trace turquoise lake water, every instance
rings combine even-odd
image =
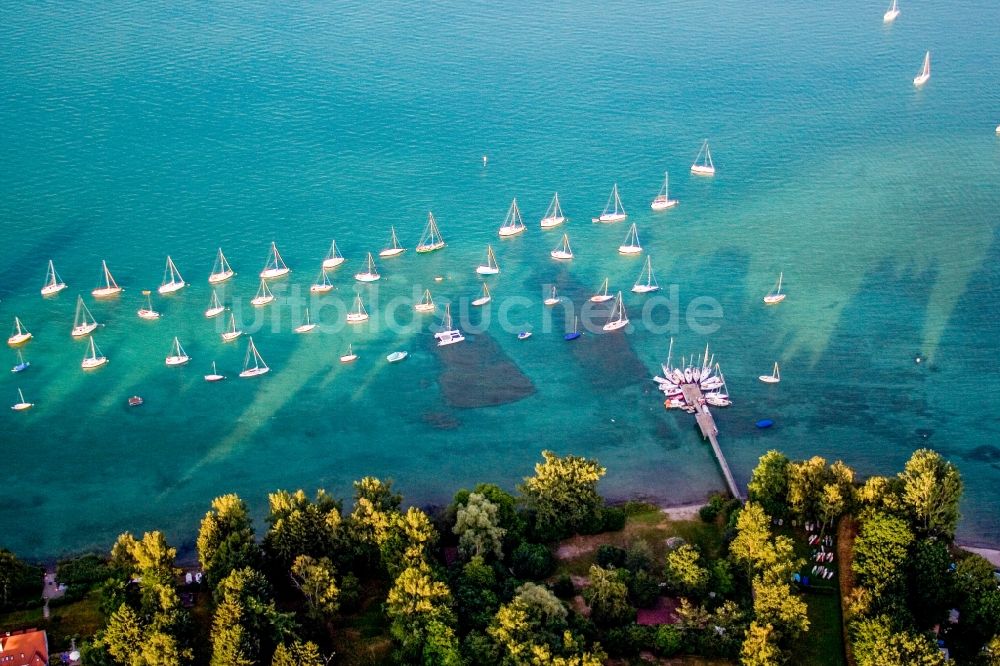
[[[803,3],[682,0],[657,7],[626,2],[213,2],[102,2],[0,4],[0,321],[8,327],[18,315],[36,337],[23,349],[31,370],[0,378],[0,396],[13,404],[19,385],[36,407],[27,413],[1,412],[0,545],[33,557],[108,545],[122,530],[164,529],[173,540],[190,540],[213,495],[237,491],[262,515],[270,489],[320,486],[349,497],[351,480],[370,474],[395,478],[409,502],[444,503],[457,488],[488,479],[511,487],[531,471],[541,448],[596,457],[608,468],[603,493],[688,503],[724,486],[714,459],[687,414],[666,412],[650,380],[667,354],[666,308],[641,316],[645,298],[627,292],[643,261],[616,254],[628,225],[593,225],[616,181],[662,286],[676,286],[681,312],[700,296],[714,299],[723,312],[711,334],[678,319],[675,355],[698,353],[709,343],[726,376],[735,406],[716,411],[723,447],[741,483],[766,449],[843,459],[863,474],[897,471],[915,448],[932,445],[958,463],[967,484],[960,535],[968,543],[999,544],[1000,287],[1000,3],[905,3],[896,24],[883,27],[881,2]],[[458,347],[436,350],[430,328],[437,318],[414,315],[407,304],[428,287],[439,303],[475,297],[486,243],[495,247],[503,273],[489,281],[495,297],[488,327]],[[579,307],[605,276],[626,294],[632,329],[564,343],[562,309],[547,313],[541,302],[550,283]],[[257,381],[236,379],[247,343],[221,344],[221,322],[203,318],[211,293],[206,279],[220,245],[239,275],[219,290],[273,369]],[[332,237],[349,261],[331,277],[338,290],[311,303],[321,327],[305,337],[292,333]],[[90,375],[79,369],[85,343],[69,336],[78,292],[104,326],[95,335],[111,363]],[[293,271],[273,284],[279,303],[257,312],[249,306],[272,239]],[[168,253],[191,285],[174,297],[154,297],[161,321],[138,320],[141,291],[159,286]],[[352,280],[367,251],[382,248],[392,224],[410,251],[379,263],[384,278],[374,287]],[[412,252],[431,209],[449,245],[431,256]],[[530,229],[504,242],[495,233],[515,195]],[[119,301],[93,302],[103,258],[126,291]],[[346,329],[342,311],[359,289],[378,321]],[[556,189],[570,221],[558,231],[541,232],[538,222]],[[706,136],[719,174],[700,180],[687,170]],[[648,208],[668,169],[678,208],[657,215]],[[38,295],[50,257],[70,287],[54,299]],[[194,360],[185,368],[166,368],[163,361],[176,335]],[[760,302],[783,270],[788,300],[769,309]],[[933,78],[919,91],[910,84],[927,49],[932,50]],[[547,254],[568,232],[577,258],[559,265]],[[498,310],[516,296],[529,298],[503,327]],[[783,370],[778,387],[756,381],[777,359]],[[202,381],[213,360],[230,379],[217,385]],[[383,357],[398,348],[411,352],[406,362],[390,366]],[[348,367],[337,361],[350,342],[361,359]],[[752,424],[766,416],[778,427],[760,432]],[[125,407],[132,393],[147,399],[139,410]],[[468,408],[499,396],[514,402]],[[524,326],[536,332],[527,342],[514,336]]]

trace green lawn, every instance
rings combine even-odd
[[[7,631],[28,628],[37,628],[47,632],[50,651],[54,653],[68,649],[72,638],[89,638],[102,626],[103,622],[99,609],[100,592],[94,589],[80,600],[66,605],[53,607],[50,619],[44,620],[42,608],[13,612],[0,615],[0,630]]]
[[[823,666],[842,666],[846,665],[841,624],[841,609],[838,594],[804,594],[803,599],[808,603],[808,616],[810,628],[799,640],[793,651],[799,663]]]

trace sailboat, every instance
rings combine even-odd
[[[694,162],[691,167],[691,172],[696,175],[707,176],[715,176],[715,170],[710,151],[708,140],[705,139]]]
[[[483,275],[491,275],[498,274],[500,271],[495,255],[491,245],[488,245],[486,264],[478,266],[476,270],[477,273]]]
[[[353,311],[347,314],[347,323],[352,324],[360,323],[366,321],[369,317],[369,316],[365,308],[360,294],[356,294]]]
[[[307,307],[305,310],[305,322],[294,329],[295,332],[300,334],[309,332],[316,328],[316,323],[311,322],[309,309]]]
[[[146,299],[146,305],[137,311],[137,315],[141,318],[147,320],[156,320],[161,316],[160,313],[154,310],[151,303],[151,290],[143,290],[142,292]],[[77,306],[82,305],[82,298]]]
[[[234,313],[231,313],[230,320],[230,324],[227,330],[220,334],[223,342],[230,342],[235,340],[243,334],[242,330],[237,329],[235,322],[235,317]]]
[[[276,243],[272,241],[267,261],[264,268],[260,273],[261,279],[274,279],[288,274],[290,270],[284,262],[276,246]]]
[[[571,341],[579,338],[581,335],[578,328],[579,317],[577,315],[574,319],[574,326],[573,331],[566,332],[563,337],[567,341]]]
[[[568,240],[568,234],[564,233],[560,245],[558,246],[549,253],[551,257],[558,260],[571,260],[574,256]]]
[[[619,291],[616,296],[614,305],[608,322],[602,326],[604,331],[613,331],[625,327],[629,322],[626,314],[621,292]]]
[[[25,360],[20,349],[17,349],[17,355],[18,361],[11,369],[11,373],[18,373],[22,372],[26,370],[30,367],[30,362]]]
[[[434,303],[429,289],[426,289],[420,302],[414,305],[414,311],[423,313],[432,312],[434,309]]]
[[[13,346],[21,345],[27,342],[32,338],[32,334],[26,329],[18,317],[15,317],[14,328],[11,335],[8,339],[8,345]]]
[[[345,259],[341,254],[337,247],[335,239],[332,240],[330,248],[322,263],[322,267],[325,269],[333,269],[344,263]]]
[[[523,220],[515,197],[510,206],[506,216],[498,232],[500,237],[510,237],[521,233],[525,231],[526,227]]]
[[[772,375],[763,375],[759,376],[759,381],[766,383],[771,383],[771,384],[780,382],[780,372],[778,362],[775,362],[773,368]]]
[[[216,290],[213,289],[210,304],[204,313],[206,318],[213,318],[221,314],[225,311],[225,308],[219,300]]]
[[[924,59],[922,68],[920,72],[913,80],[914,86],[919,87],[925,84],[929,79],[931,74],[930,59],[930,51],[927,51]]]
[[[91,313],[80,295],[78,297],[73,327],[71,330],[71,336],[75,338],[85,336],[90,334],[98,327],[98,323]]]
[[[358,281],[363,282],[373,282],[380,279],[380,275],[377,270],[372,253],[369,251],[367,258],[366,267],[365,271],[357,273],[353,277]]]
[[[665,171],[665,178],[663,186],[657,196],[651,201],[651,209],[655,211],[662,211],[678,205],[678,201],[669,198],[669,173]]]
[[[548,298],[544,299],[543,304],[550,307],[555,305],[559,303],[560,299],[557,294],[557,290],[555,285],[551,285],[550,294]]]
[[[333,285],[330,281],[325,267],[322,267],[316,283],[312,284],[310,287],[310,292],[315,293],[326,293],[334,289]]]
[[[187,286],[171,258],[168,254],[166,262],[163,281],[158,289],[159,294],[166,294],[175,292]]]
[[[615,223],[627,219],[627,214],[622,204],[618,190],[617,183],[615,183],[605,208],[600,216],[592,219],[593,222],[607,223]]]
[[[167,366],[178,366],[183,365],[189,362],[190,358],[183,349],[179,341],[178,337],[175,336],[171,348],[170,352],[166,357],[165,362]]]
[[[110,272],[108,267],[106,261],[102,260],[102,268],[103,272],[104,286],[92,290],[92,295],[96,298],[107,298],[119,295],[123,290],[118,286]]]
[[[81,364],[82,369],[87,370],[93,369],[105,365],[108,361],[107,357],[103,355],[93,336],[91,335],[89,349]]]
[[[350,342],[346,354],[340,356],[340,363],[349,363],[358,359],[358,355],[353,352],[351,343]]]
[[[19,401],[10,408],[15,411],[23,411],[32,408],[34,405],[34,403],[30,403],[25,400],[22,390],[18,387]]]
[[[428,212],[428,222],[416,247],[416,253],[429,253],[443,248],[445,244],[432,212]]]
[[[482,285],[482,291],[480,297],[476,298],[475,300],[471,301],[471,305],[477,307],[485,305],[491,301],[491,295],[487,284],[484,282]]]
[[[41,295],[48,296],[56,294],[68,286],[62,280],[56,271],[52,260],[49,260],[48,264],[46,277],[44,286],[41,289]]]
[[[589,301],[597,303],[605,302],[615,297],[608,293],[609,285],[609,278],[606,277],[597,293],[590,297]]]
[[[624,242],[619,246],[618,250],[619,254],[626,255],[632,255],[642,253],[642,248],[639,242],[637,231],[637,227],[634,222],[630,227]]]
[[[450,310],[450,303],[445,305],[445,311],[443,316],[441,330],[433,335],[438,341],[437,346],[446,346],[464,341],[465,339],[462,333],[459,329],[452,328],[452,320]]]
[[[897,18],[901,11],[898,8],[898,0],[892,0],[891,6],[885,13],[883,17],[883,23],[891,23]]]
[[[399,242],[394,226],[391,226],[391,236],[387,246],[379,252],[379,256],[383,258],[395,257],[403,253],[405,249]]]
[[[274,301],[275,298],[273,294],[270,290],[266,280],[262,278],[260,284],[258,291],[255,297],[251,300],[251,304],[255,307],[262,307]]]
[[[549,229],[560,225],[564,223],[566,219],[561,208],[557,191],[540,222],[541,229]]]
[[[212,371],[204,376],[205,381],[210,382],[218,382],[227,378],[223,375],[218,373],[215,360],[212,363]]]
[[[244,364],[244,370],[238,375],[242,378],[248,378],[266,374],[270,369],[264,361],[257,349],[252,338],[250,336]]]
[[[232,278],[235,274],[220,247],[218,250],[216,259],[208,279],[209,284],[215,284],[223,282]]]
[[[779,275],[779,279],[774,290],[773,290],[765,296],[763,300],[765,304],[775,304],[779,303],[785,299],[786,295],[781,293],[781,289],[783,280],[783,271]]]
[[[647,293],[659,290],[659,287],[652,270],[651,265],[651,257],[647,255],[647,261],[635,284],[633,286],[631,290],[636,293]]]

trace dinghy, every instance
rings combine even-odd
[[[678,201],[669,198],[669,176],[668,172],[665,172],[665,178],[663,186],[657,196],[652,201],[650,205],[652,210],[659,212],[673,207],[677,205]]]
[[[251,304],[255,307],[262,307],[272,303],[276,298],[270,290],[266,280],[262,278],[260,284],[258,291],[254,298],[251,300]]]
[[[715,176],[715,170],[714,163],[711,156],[708,140],[705,139],[699,152],[694,162],[691,167],[691,172],[696,175],[705,176]]]
[[[216,284],[224,282],[232,278],[235,274],[224,254],[220,246],[218,249],[216,258],[211,272],[208,278],[209,284]]]
[[[517,336],[518,340],[525,340],[531,337],[533,332],[529,331],[526,330],[524,331],[519,332]]]
[[[337,267],[344,263],[345,259],[341,254],[338,248],[335,240],[332,240],[330,248],[322,263],[322,267],[325,269],[332,269]]]
[[[252,338],[250,336],[244,364],[244,370],[238,375],[242,378],[249,378],[259,376],[269,372],[270,369],[264,361],[257,349]]]
[[[213,318],[222,314],[225,310],[225,308],[219,300],[216,290],[213,289],[210,304],[203,315],[207,318]]]
[[[243,334],[242,330],[237,329],[235,322],[235,317],[234,313],[231,313],[230,318],[230,324],[227,330],[221,333],[222,342],[231,342],[239,338]]]
[[[186,364],[190,361],[190,358],[183,349],[178,339],[175,335],[170,352],[166,357],[165,362],[168,367],[173,366],[178,366]]]
[[[295,333],[301,334],[309,332],[316,328],[316,324],[310,321],[310,313],[308,307],[305,310],[305,322],[294,329]]]
[[[478,266],[476,270],[478,274],[485,275],[491,275],[498,274],[500,271],[495,255],[491,245],[488,245],[486,264]]]
[[[635,284],[633,286],[631,291],[642,294],[660,290],[652,270],[651,265],[651,257],[647,255],[647,261]]]
[[[597,303],[605,302],[614,298],[614,296],[608,293],[609,285],[609,278],[606,277],[597,293],[590,297],[589,301]]]
[[[627,325],[629,321],[626,314],[621,292],[619,291],[616,296],[609,321],[602,326],[604,331],[612,331],[620,329]]]
[[[615,183],[605,208],[601,215],[592,219],[593,222],[604,223],[614,223],[626,220],[627,215],[621,202],[617,183]]]
[[[502,238],[509,237],[520,234],[526,230],[520,211],[517,204],[516,198],[514,198],[510,206],[504,221],[499,229],[499,236]]]
[[[259,275],[262,280],[273,279],[287,275],[290,271],[281,256],[276,246],[276,243],[272,241],[268,257],[264,268]]]
[[[118,286],[110,272],[108,267],[106,261],[102,260],[102,265],[104,286],[92,290],[92,295],[96,298],[110,298],[118,295],[124,290]]]
[[[430,211],[428,214],[428,221],[426,226],[416,248],[416,253],[429,253],[443,248],[445,244],[433,215]]]
[[[556,227],[564,223],[566,219],[562,211],[557,191],[549,205],[549,206],[540,222],[541,229],[548,229]]]
[[[351,324],[355,324],[363,322],[367,320],[369,316],[365,308],[360,294],[356,294],[355,302],[353,311],[347,314],[347,323]]]
[[[187,286],[172,259],[169,255],[167,257],[163,280],[158,290],[161,295],[166,294],[173,293]]]
[[[88,335],[94,331],[98,326],[98,324],[83,300],[81,295],[78,295],[74,320],[74,324],[71,330],[71,337],[78,338]]]
[[[48,264],[46,277],[44,285],[41,289],[41,295],[46,296],[54,295],[66,288],[66,284],[62,280],[57,273],[52,260],[49,260]]]
[[[107,357],[103,355],[92,335],[89,340],[90,344],[89,349],[81,364],[82,369],[87,370],[95,369],[104,365],[108,362]]]
[[[422,300],[414,305],[414,310],[417,312],[424,313],[433,312],[434,308],[434,305],[430,290],[426,289],[422,298]]]
[[[560,245],[558,246],[550,252],[550,256],[555,259],[564,261],[573,259],[573,253],[568,240],[568,234],[564,233]]]
[[[375,264],[373,256],[371,252],[368,252],[365,270],[354,275],[355,280],[362,282],[373,282],[380,279],[380,275]]]
[[[634,222],[630,227],[624,242],[619,246],[618,250],[619,254],[626,255],[631,255],[640,254],[642,250],[637,233],[637,227]]]
[[[399,242],[394,226],[391,226],[391,236],[386,247],[379,252],[379,256],[383,258],[389,258],[398,256],[406,250]]]
[[[27,343],[32,338],[32,334],[24,326],[19,318],[15,317],[14,327],[12,333],[7,342],[10,347],[18,346]]]
[[[146,298],[146,305],[137,311],[137,315],[142,319],[147,320],[156,320],[161,316],[160,313],[154,310],[151,303],[151,290],[143,290],[142,293]]]

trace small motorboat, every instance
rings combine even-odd
[[[522,331],[516,336],[520,340],[525,340],[531,337],[533,332],[529,331]]]
[[[388,355],[386,358],[389,363],[396,363],[401,361],[407,358],[409,352],[403,351],[397,351]]]
[[[771,419],[762,419],[755,422],[756,428],[763,429],[769,428],[774,425],[774,421]]]
[[[135,395],[128,398],[128,406],[133,407],[141,406],[144,402],[143,398],[139,396]]]

